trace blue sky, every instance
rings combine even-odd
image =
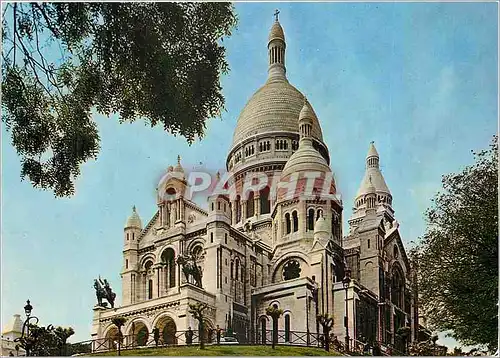
[[[442,174],[459,171],[474,160],[470,150],[486,148],[497,129],[497,63],[497,3],[237,3],[236,8],[239,18],[238,27],[231,38],[225,40],[231,72],[222,78],[227,111],[220,118],[208,121],[206,138],[190,147],[183,138],[175,138],[159,128],[152,129],[138,121],[132,124],[118,124],[117,117],[95,116],[101,135],[101,150],[97,160],[85,164],[76,186],[76,196],[57,200],[52,193],[33,189],[28,182],[20,180],[19,158],[10,144],[10,136],[2,125],[2,326],[16,313],[21,313],[26,299],[30,299],[42,324],[73,326],[76,332],[72,341],[88,339],[95,300],[93,281],[99,274],[108,280],[121,297],[122,228],[134,204],[145,223],[155,213],[155,186],[160,176],[180,153],[185,168],[201,163],[208,168],[223,168],[239,113],[253,92],[264,83],[267,73],[267,35],[272,24],[274,8],[278,7],[287,42],[286,64],[289,81],[307,96],[320,120],[325,141],[330,150],[331,164],[344,204],[345,230],[351,211],[353,199],[364,173],[364,161],[369,142],[374,141],[381,157],[381,168],[393,196],[393,203],[405,242],[417,239],[425,230],[424,212],[441,183]]]

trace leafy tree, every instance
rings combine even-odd
[[[318,322],[322,327],[324,336],[325,344],[325,350],[329,352],[330,336],[329,338],[330,331],[334,322],[334,317],[325,313],[326,314],[318,314],[317,317]]]
[[[207,304],[198,302],[199,303],[193,304],[189,304],[189,312],[193,317],[194,319],[198,321],[199,333],[199,339],[200,349],[204,349],[204,317],[203,312],[208,306]]]
[[[467,345],[486,344],[491,351],[497,348],[498,326],[498,202],[498,138],[495,136],[489,149],[474,154],[475,163],[465,168],[461,173],[445,175],[442,180],[443,190],[437,194],[430,209],[426,213],[428,224],[427,231],[411,254],[418,264],[418,287],[424,311],[428,317],[431,328],[441,331],[452,331],[451,336]]]
[[[14,2],[5,6],[2,26],[3,61],[2,68],[3,120],[11,134],[13,145],[21,158],[21,177],[29,179],[34,187],[53,190],[56,196],[71,196],[74,192],[74,180],[80,173],[80,164],[97,157],[100,138],[92,112],[108,115],[119,113],[121,123],[143,118],[150,126],[162,125],[167,132],[184,136],[190,144],[198,137],[203,137],[206,119],[219,115],[224,105],[224,98],[221,91],[220,76],[228,71],[222,39],[230,34],[237,20],[231,3],[197,2],[170,3],[162,2],[136,3],[90,2],[82,3],[64,2],[28,3]]]
[[[126,320],[126,318],[122,317],[115,317],[112,319],[112,323],[117,327],[118,333],[118,355],[122,354],[121,353],[121,351],[120,347],[123,342],[123,334],[121,330],[121,327],[125,324]]]
[[[65,344],[65,340],[74,333],[73,328],[65,328],[59,327],[55,328],[51,325],[44,327],[33,324],[29,324],[29,335],[19,339],[19,346],[23,348],[30,356],[54,356],[61,355],[61,349]]]
[[[68,327],[70,328],[65,328],[58,326],[60,327],[55,328],[54,333],[58,338],[59,339],[60,347],[60,353],[63,357],[64,356],[66,355],[66,351],[67,339],[75,333],[73,329],[74,328]]]
[[[278,339],[278,320],[284,312],[283,310],[278,308],[278,307],[274,305],[266,308],[266,315],[270,316],[272,320],[273,324],[273,331],[272,348],[275,349],[275,344],[277,343]]]

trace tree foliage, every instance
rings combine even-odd
[[[274,305],[267,307],[265,312],[270,318],[271,316],[273,327],[273,331],[272,348],[275,349],[275,346],[278,340],[278,320],[284,312],[283,309],[281,309]]]
[[[69,337],[74,334],[73,328],[67,328],[59,327],[55,328],[51,325],[44,327],[33,324],[30,324],[29,329],[29,334],[19,339],[19,346],[25,350],[29,350],[29,354],[32,356],[56,356],[65,355],[66,342]]]
[[[424,236],[413,251],[413,258],[418,264],[418,284],[424,311],[428,318],[431,328],[443,331],[452,331],[451,336],[466,345],[485,344],[491,351],[497,347],[498,327],[498,205],[498,138],[494,137],[489,149],[474,154],[475,163],[465,168],[461,173],[445,175],[442,180],[443,190],[433,199],[433,206],[426,212],[428,227]]]
[[[225,36],[229,36],[237,21],[231,3],[170,3],[160,2],[138,3],[89,2],[79,3],[67,2],[37,3],[8,3],[3,15],[3,63],[2,68],[3,120],[11,134],[13,145],[21,158],[22,167],[21,176],[30,180],[34,187],[53,190],[56,196],[68,196],[74,194],[74,180],[80,173],[80,164],[97,157],[100,139],[93,112],[109,115],[118,113],[122,122],[143,119],[152,126],[161,125],[168,132],[185,136],[190,143],[197,137],[203,137],[206,119],[219,115],[224,105],[219,76],[228,71],[228,65],[225,59],[225,48],[221,42]]]

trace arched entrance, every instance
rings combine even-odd
[[[171,317],[167,316],[163,316],[157,321],[156,326],[160,332],[160,337],[163,344],[172,345],[177,344],[176,332],[177,330],[176,325],[174,321]]]
[[[116,350],[118,346],[118,343],[120,339],[120,335],[118,330],[116,326],[112,326],[107,332],[105,336],[106,340],[106,348],[109,350]]]
[[[133,344],[137,346],[143,346],[147,345],[148,340],[149,336],[149,331],[147,327],[143,322],[139,321],[134,321],[131,325],[130,334],[131,336],[132,334]]]

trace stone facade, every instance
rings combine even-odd
[[[417,312],[410,284],[410,268],[392,207],[392,196],[379,169],[379,157],[372,142],[367,156],[366,173],[357,196],[348,235],[342,233],[343,203],[336,195],[336,186],[329,165],[329,151],[323,140],[320,123],[312,107],[302,94],[287,81],[284,61],[286,44],[283,30],[278,22],[274,22],[268,43],[269,57],[269,76],[267,81],[248,102],[240,115],[226,163],[228,171],[234,181],[235,195],[211,195],[208,200],[208,212],[185,197],[188,184],[179,157],[177,165],[168,168],[168,178],[158,186],[158,210],[144,228],[135,207],[124,228],[122,284],[122,306],[112,309],[95,307],[92,336],[96,338],[110,338],[117,333],[110,320],[118,315],[127,318],[123,334],[148,334],[158,326],[165,342],[173,342],[177,333],[197,324],[188,312],[188,304],[202,302],[207,304],[207,327],[232,328],[240,342],[259,339],[264,331],[272,328],[264,309],[273,304],[285,311],[279,322],[279,330],[316,333],[318,329],[316,315],[320,313],[334,314],[333,333],[341,339],[345,336],[344,317],[347,306],[350,338],[376,340],[398,345],[394,334],[400,326],[418,327]],[[202,273],[201,287],[184,275],[176,258],[184,255],[192,255]],[[264,188],[255,192],[246,192],[245,179],[250,174],[265,174],[270,179]],[[278,177],[294,184],[294,195],[270,189],[272,180]],[[346,265],[352,271],[352,280],[346,290],[342,282]],[[309,193],[307,175],[311,172],[319,173]],[[328,197],[317,196],[316,191],[326,188]]]
[[[21,319],[19,314],[15,314],[9,323],[2,329],[1,346],[0,356],[6,356],[15,355],[13,356],[21,355],[25,355],[25,352],[23,348],[19,347],[19,342],[15,342],[15,340],[21,337],[22,333],[23,322]],[[16,350],[16,346],[18,346],[19,350]]]

